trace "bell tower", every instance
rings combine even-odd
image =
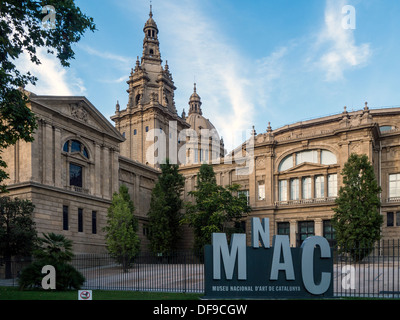
[[[158,34],[158,30],[157,25],[153,19],[152,7],[150,4],[150,9],[149,18],[145,24],[143,31],[145,35],[143,42],[143,46],[142,63],[150,63],[160,65],[162,61],[161,58],[159,47]]]
[[[115,115],[110,118],[114,121],[116,127],[126,139],[121,145],[121,155],[136,161],[153,166],[157,167],[151,155],[152,151],[149,156],[148,148],[154,145],[156,138],[152,139],[150,135],[159,134],[165,135],[165,140],[166,156],[172,158],[170,150],[178,150],[176,135],[183,129],[189,128],[189,124],[177,114],[174,98],[174,92],[176,88],[166,60],[164,67],[162,64],[159,39],[158,40],[159,31],[158,27],[153,18],[152,5],[150,9],[149,17],[144,26],[143,30],[144,34],[142,55],[141,60],[137,56],[135,67],[131,69],[130,75],[127,82],[128,86],[128,102],[125,110],[120,110],[119,103],[116,108]],[[177,132],[169,132],[171,127],[171,122]],[[153,156],[157,158],[157,150]],[[170,148],[170,143],[175,145]]]

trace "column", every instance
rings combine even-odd
[[[52,124],[46,123],[44,125],[44,136],[43,145],[44,151],[43,149],[44,155],[44,168],[43,166],[44,174],[44,183],[50,185],[54,185],[53,176],[53,172],[54,168],[53,163],[54,152],[53,129],[51,125]]]
[[[297,227],[297,221],[295,220],[290,220],[290,246],[292,247],[296,247],[296,243]]]
[[[314,221],[314,232],[316,236],[323,236],[323,223],[321,218],[316,218]]]
[[[328,197],[328,174],[326,173],[323,175],[324,179],[324,198],[327,199]]]
[[[54,128],[54,144],[55,148],[54,155],[54,183],[56,187],[62,188],[62,167],[61,154],[62,150],[61,139],[61,130],[58,128]]]
[[[311,199],[315,199],[315,175],[311,175]]]
[[[110,160],[109,151],[108,147],[104,146],[102,148],[102,155],[101,168],[102,168],[101,172],[102,190],[102,194],[103,198],[107,198],[107,199],[111,198],[110,195],[110,175],[109,177],[110,169]]]
[[[286,179],[287,193],[287,201],[290,201],[291,199],[291,190],[290,179]]]
[[[274,187],[273,166],[273,159],[271,155],[271,153],[268,153],[265,158],[265,197],[266,205],[272,205],[274,200]]]
[[[101,185],[102,185],[101,174],[101,161],[102,163],[101,156],[101,146],[95,142],[94,147],[94,168],[95,166],[94,173],[94,178],[95,182],[94,187],[94,195],[100,197],[102,196]]]
[[[118,187],[119,181],[119,175],[118,177],[119,172],[119,168],[118,153],[115,149],[111,149],[110,157],[111,159],[111,191],[110,189],[111,195],[115,192],[118,192],[119,186]]]

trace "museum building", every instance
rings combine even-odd
[[[196,187],[196,176],[202,162],[212,163],[219,185],[238,183],[252,210],[249,215],[243,217],[243,227],[250,234],[250,217],[270,218],[270,236],[277,234],[288,234],[291,246],[299,246],[306,237],[320,234],[334,244],[334,231],[331,224],[334,202],[342,183],[341,170],[351,153],[366,154],[374,167],[378,183],[381,187],[381,213],[384,219],[382,234],[384,239],[400,239],[400,112],[400,108],[370,108],[367,103],[357,111],[344,110],[334,115],[299,122],[274,129],[267,123],[265,132],[257,133],[254,127],[250,139],[228,154],[224,148],[224,143],[213,123],[202,114],[212,107],[204,108],[195,83],[188,103],[189,109],[187,117],[184,110],[178,115],[174,99],[175,85],[167,63],[162,64],[158,35],[159,31],[151,10],[145,26],[142,57],[131,71],[128,81],[128,104],[123,110],[117,101],[113,117],[114,126],[84,96],[45,96],[27,92],[30,100],[28,106],[38,118],[38,126],[32,143],[18,142],[4,151],[2,156],[8,165],[9,178],[6,182],[10,196],[31,200],[35,204],[34,219],[38,232],[53,232],[63,234],[73,241],[75,253],[106,253],[103,229],[113,193],[123,184],[127,186],[135,206],[135,215],[138,219],[142,251],[147,249],[147,213],[150,205],[151,191],[160,173],[158,161],[150,161],[161,156],[155,148],[155,132],[163,137],[168,155],[179,160],[180,172],[185,178],[184,199],[190,202],[189,192]],[[192,248],[193,238],[189,227],[185,227],[179,248],[185,249]],[[211,136],[203,136],[211,131]]]

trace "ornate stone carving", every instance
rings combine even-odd
[[[71,108],[71,115],[75,118],[82,121],[87,122],[88,120],[88,114],[84,107],[84,104],[81,100],[81,102],[70,104]]]

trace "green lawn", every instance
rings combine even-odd
[[[121,291],[92,290],[93,300],[197,300],[204,294],[182,293],[172,293],[150,292]],[[78,290],[64,291],[42,290],[19,290],[18,287],[0,287],[0,300],[78,300]]]

